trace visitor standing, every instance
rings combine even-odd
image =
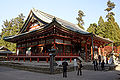
[[[94,69],[95,71],[98,70],[98,63],[96,59],[94,61],[93,59]]]
[[[74,71],[78,70],[77,69],[77,59],[74,59]]]
[[[78,63],[78,70],[77,75],[79,75],[79,72],[81,76],[82,74],[82,70],[81,70],[83,66],[82,65],[81,60],[78,60],[77,65]]]
[[[66,62],[66,58],[63,63],[62,61],[63,71],[63,77],[67,77],[67,69],[68,63]]]
[[[104,70],[104,65],[105,63],[103,59],[101,65],[102,70]]]
[[[106,64],[108,64],[108,57],[106,57]]]
[[[101,56],[99,54],[98,58],[99,62],[99,66],[101,63]]]

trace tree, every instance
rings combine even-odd
[[[14,18],[9,21],[8,20],[4,21],[3,20],[4,24],[2,25],[2,29],[0,42],[0,46],[4,46],[10,50],[13,51],[15,51],[16,45],[16,44],[9,42],[4,41],[3,38],[4,37],[8,36],[17,35],[22,27],[22,24],[23,26],[25,16],[22,15],[24,14],[20,14],[20,15],[17,16],[19,17]]]
[[[95,23],[91,24],[90,24],[89,28],[86,30],[91,33],[96,34],[97,29],[96,31],[97,28],[97,24]]]
[[[106,37],[104,36],[106,31],[105,27],[105,23],[101,15],[98,22],[98,25],[96,30],[96,34],[102,37]]]
[[[89,32],[93,32],[95,34],[100,36],[104,38],[108,38],[114,41],[115,42],[116,42],[120,41],[120,35],[119,37],[120,33],[120,29],[118,24],[116,23],[118,22],[115,22],[114,14],[115,15],[113,12],[110,11],[115,8],[115,4],[109,0],[107,3],[108,8],[107,8],[104,10],[108,12],[107,16],[106,14],[107,21],[104,21],[101,15],[98,22],[98,26],[96,27],[92,25],[94,24],[91,25],[90,23],[90,27],[86,30]]]
[[[112,16],[116,15],[112,12],[110,11],[112,10],[116,7],[115,6],[114,2],[112,2],[109,0],[108,0],[107,5],[108,7],[104,10],[108,12],[108,15],[107,13],[106,18],[108,18],[108,20],[111,20],[111,16]]]
[[[108,32],[106,32],[106,37],[107,37],[114,41],[115,42],[119,41],[120,39],[119,34],[120,36],[120,31],[119,33],[120,29],[118,25],[117,22],[115,22],[114,14],[115,16],[114,12],[110,12],[115,8],[115,6],[114,2],[112,2],[109,0],[107,3],[107,8],[104,10],[108,12],[108,14],[106,16],[107,20],[106,23],[106,27],[108,30]]]
[[[78,22],[78,26],[83,29],[85,28],[83,26],[84,22],[82,18],[85,16],[83,12],[84,11],[79,10],[78,13],[78,17],[76,18]]]

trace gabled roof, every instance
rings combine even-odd
[[[97,35],[93,34],[94,39],[107,41],[107,42],[112,43],[114,42],[108,38],[104,38]]]
[[[66,28],[71,30],[77,32],[84,34],[88,34],[90,33],[82,29],[77,25],[72,23],[59,18],[49,14],[43,12],[39,10],[33,8],[30,12],[30,13],[27,19],[22,29],[25,29],[25,26],[26,28],[25,24],[27,24],[28,20],[29,20],[32,15],[36,18],[40,20],[39,21],[43,22],[47,24],[51,23],[54,17],[55,19],[56,17],[56,21],[60,24]],[[20,30],[23,31],[25,30]]]
[[[11,55],[12,52],[10,50],[3,46],[0,46],[0,53],[10,53]]]
[[[4,51],[2,50],[10,51],[10,50],[3,46],[0,46],[0,52],[1,50]]]

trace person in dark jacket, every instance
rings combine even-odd
[[[63,63],[62,61],[63,71],[63,77],[67,77],[67,68],[68,64],[65,59]]]
[[[101,63],[101,56],[99,54],[98,58],[99,62],[99,66]]]
[[[83,66],[82,65],[82,64],[80,59],[77,63],[78,65],[78,70],[77,75],[79,75],[79,72],[81,76],[82,74],[82,70],[81,70]]]
[[[104,70],[104,65],[105,63],[103,59],[101,65],[102,70]]]
[[[94,69],[95,71],[98,70],[98,63],[96,59],[94,61],[93,59]]]

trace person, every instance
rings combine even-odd
[[[98,58],[99,62],[99,66],[101,63],[101,56],[99,54]]]
[[[108,57],[106,57],[106,64],[108,64]]]
[[[68,63],[66,62],[66,58],[63,63],[62,61],[63,71],[63,77],[65,77],[66,79],[67,75],[67,69]]]
[[[94,61],[93,59],[94,69],[95,71],[98,70],[98,63],[96,59]]]
[[[79,57],[81,53],[80,50],[78,51],[79,55]]]
[[[101,65],[102,70],[104,70],[104,65],[105,63],[103,59]]]
[[[77,68],[77,61],[78,60],[74,59],[74,69],[76,72]]]
[[[81,60],[78,60],[77,65],[78,63],[78,70],[77,75],[79,75],[79,72],[81,76],[82,74],[82,70],[81,70],[83,66],[82,65]]]

